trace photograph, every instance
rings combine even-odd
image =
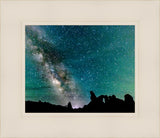
[[[0,0],[1,14],[0,45],[0,60],[1,64],[0,69],[1,82],[0,91],[0,138],[160,138],[160,17],[160,0],[101,0],[78,0],[74,1],[70,0]]]
[[[135,25],[25,25],[25,102],[25,113],[135,113]]]

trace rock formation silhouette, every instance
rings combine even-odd
[[[68,104],[68,109],[71,110],[73,109],[70,101]]]
[[[72,106],[71,102],[68,102],[68,105],[64,106],[51,104],[46,102],[40,102],[42,101],[37,102],[31,101],[26,101],[25,104],[25,112],[28,113],[46,113],[51,112],[49,113],[54,113],[58,112],[61,113],[66,112],[64,113],[70,112],[74,112],[91,113],[95,112],[96,113],[104,112],[109,113],[134,113],[135,111],[135,103],[132,96],[128,94],[127,93],[124,97],[124,100],[118,98],[117,99],[115,95],[109,96],[105,95],[101,95],[98,97],[96,97],[95,93],[92,91],[90,91],[90,96],[91,94],[90,100],[91,100],[86,106],[85,104],[83,108],[73,109]]]

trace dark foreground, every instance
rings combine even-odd
[[[84,107],[83,108],[73,109],[71,104],[69,101],[68,105],[64,106],[51,104],[50,103],[44,102],[38,101],[40,102],[26,101],[25,104],[25,112],[28,113],[67,113],[71,112],[92,113],[100,113],[104,112],[111,113],[134,113],[135,111],[135,104],[132,96],[128,94],[127,93],[124,97],[124,100],[116,98],[115,94],[111,96],[103,95],[96,97],[94,93],[92,91],[90,92],[91,96],[90,98],[91,100],[88,105],[84,105]]]

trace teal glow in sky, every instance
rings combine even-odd
[[[56,104],[66,105],[70,100],[73,106],[82,106],[90,101],[89,91],[94,91],[97,96],[102,95],[116,95],[116,97],[121,98],[128,93],[134,97],[135,91],[135,26],[131,25],[115,25],[93,26],[74,26],[36,25],[37,26],[28,25],[26,26],[25,53],[26,53],[25,60],[25,88],[26,100],[37,101],[44,101]]]

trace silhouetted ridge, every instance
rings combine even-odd
[[[116,113],[114,112],[122,113],[126,112],[127,113],[134,113],[135,111],[135,104],[132,96],[128,94],[127,93],[124,97],[124,100],[118,98],[117,99],[115,95],[109,96],[105,95],[101,95],[98,97],[97,98],[93,91],[90,91],[91,98],[90,96],[91,101],[87,104],[89,105],[84,105],[84,107],[83,108],[73,109],[72,106],[71,102],[68,102],[68,105],[64,106],[51,104],[46,102],[40,102],[42,101],[36,102],[30,101],[26,101],[25,108],[26,113],[34,113],[39,112],[43,113],[48,112],[48,113],[51,112],[101,112]]]

